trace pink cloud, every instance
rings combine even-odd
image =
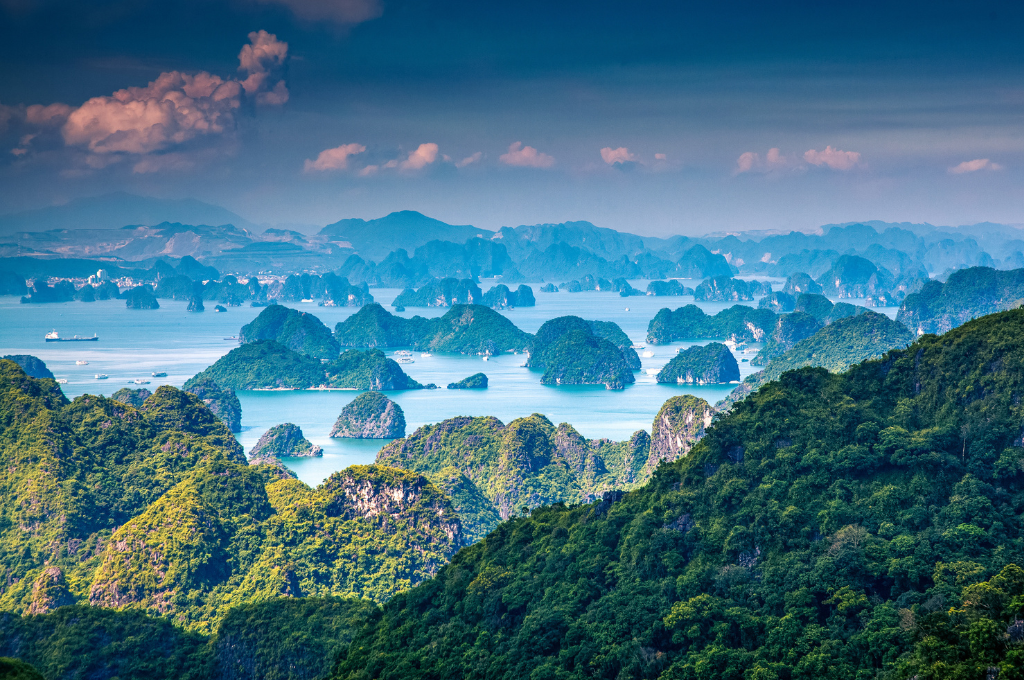
[[[306,159],[304,163],[304,171],[307,172],[337,170],[342,170],[347,169],[349,156],[362,153],[366,150],[365,146],[355,143],[341,145],[337,147],[321,151],[315,160]]]
[[[434,162],[437,157],[439,148],[436,143],[425,143],[420,145],[417,149],[409,154],[408,157],[399,164],[399,168],[403,170],[418,170]]]
[[[250,44],[244,46],[239,53],[239,68],[245,79],[226,78],[206,72],[190,74],[177,71],[163,72],[145,87],[127,87],[108,96],[93,97],[76,109],[61,103],[27,106],[23,111],[23,123],[38,130],[59,128],[65,145],[85,148],[90,153],[85,164],[94,168],[108,166],[117,159],[100,160],[97,156],[121,154],[147,155],[164,153],[194,139],[221,135],[234,129],[236,111],[241,106],[243,95],[259,104],[280,105],[287,101],[289,95],[285,82],[278,76],[287,57],[288,45],[265,31],[249,33]],[[135,163],[136,172],[151,172],[157,169],[183,166],[181,159]]]
[[[261,30],[252,32],[248,35],[251,44],[243,46],[239,54],[239,71],[249,75],[240,83],[249,96],[255,96],[258,104],[279,105],[287,102],[289,94],[283,80],[279,80],[273,75],[279,71],[287,57],[288,43],[278,40],[276,35]],[[272,89],[267,85],[271,80],[278,80]]]
[[[457,168],[462,168],[475,163],[479,162],[482,158],[482,152],[476,152],[471,155],[455,163]]]
[[[978,159],[962,162],[955,166],[948,168],[948,172],[952,174],[961,174],[970,173],[982,170],[990,170],[994,171],[1003,169],[1002,165],[990,161],[988,158],[983,159]]]
[[[296,17],[306,21],[325,21],[345,25],[352,25],[380,17],[383,10],[379,0],[256,0],[263,4],[278,4],[286,7],[294,13]]]
[[[611,165],[618,163],[635,162],[635,156],[630,153],[626,147],[620,147],[616,149],[605,147],[600,150],[601,157],[606,164]]]
[[[553,166],[555,162],[554,157],[540,152],[535,148],[530,146],[523,146],[522,143],[517,141],[508,147],[508,152],[500,156],[499,160],[508,165],[522,167],[547,168]]]
[[[825,150],[819,151],[812,149],[805,152],[803,156],[804,160],[809,163],[818,166],[826,166],[834,170],[847,171],[859,165],[861,153],[857,152],[850,152],[844,151],[827,146]]]
[[[656,153],[655,155],[655,159],[659,161],[664,161],[667,159],[667,155],[663,153]]]

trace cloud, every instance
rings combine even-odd
[[[259,105],[275,106],[286,103],[290,95],[282,75],[288,54],[288,44],[263,30],[249,33],[250,44],[244,45],[239,54],[239,78],[223,77],[208,72],[188,73],[177,71],[164,72],[144,87],[129,87],[105,96],[93,97],[77,108],[61,103],[0,108],[0,128],[13,122],[31,135],[11,153],[23,155],[29,152],[31,138],[41,135],[52,141],[58,133],[64,145],[86,150],[85,164],[92,168],[106,167],[119,161],[123,155],[143,156],[181,151],[183,145],[195,139],[220,136],[234,130],[236,113],[246,99]],[[143,162],[135,159],[135,172],[152,172],[158,169],[186,167],[181,157],[162,161]]]
[[[456,168],[462,168],[475,163],[479,162],[482,158],[482,152],[476,152],[471,155],[455,163]]]
[[[281,5],[289,9],[298,18],[307,21],[324,21],[344,25],[353,25],[377,18],[381,15],[383,10],[379,0],[256,0],[262,4],[274,4]]]
[[[315,160],[306,159],[304,163],[304,171],[308,173],[316,171],[343,170],[348,168],[348,156],[362,153],[366,150],[365,146],[355,143],[341,145],[337,147],[321,151]]]
[[[415,151],[411,152],[407,158],[399,163],[399,168],[403,170],[418,170],[434,162],[437,157],[439,148],[436,143],[425,143],[420,145]],[[386,164],[385,167],[391,167]]]
[[[962,162],[955,166],[948,168],[948,172],[952,174],[961,174],[970,173],[982,170],[990,170],[994,171],[1003,169],[1002,165],[990,161],[988,158],[983,159],[978,159]]]
[[[659,161],[663,161],[667,160],[667,158],[666,154],[662,153],[656,153],[655,155],[655,159]]]
[[[818,166],[826,166],[834,170],[844,171],[849,170],[857,166],[860,160],[861,153],[857,152],[850,152],[844,151],[827,146],[825,150],[821,151],[817,151],[813,149],[806,151],[803,156],[804,160],[809,163]]]
[[[257,104],[280,105],[287,102],[289,94],[283,79],[276,77],[287,58],[288,43],[278,40],[276,35],[261,30],[249,33],[250,45],[243,45],[238,57],[240,64],[238,70],[249,75],[241,83],[247,95],[256,97]],[[270,81],[277,81],[273,87],[268,86]]]
[[[763,159],[760,154],[753,152],[745,152],[738,157],[733,174],[737,175],[750,172],[766,173],[798,165],[797,160],[783,155],[779,148],[773,147],[768,150]]]
[[[620,147],[616,149],[605,147],[600,150],[601,157],[607,165],[612,165],[618,163],[636,162],[634,155],[630,153],[626,147]]]
[[[554,157],[540,152],[535,148],[530,146],[523,147],[522,142],[517,141],[509,146],[507,154],[502,154],[499,158],[500,161],[508,165],[522,167],[547,168],[553,166],[555,162]]]

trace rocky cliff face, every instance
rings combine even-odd
[[[263,434],[255,446],[250,450],[249,455],[251,459],[256,460],[267,458],[294,457],[311,457],[322,456],[322,448],[312,443],[304,437],[301,428],[291,423],[286,423],[274,427]]]
[[[370,439],[384,439],[405,437],[405,422],[404,413],[400,406],[379,392],[366,392],[345,406],[334,425],[330,437]]]
[[[146,399],[153,394],[148,389],[142,388],[138,389],[122,388],[112,394],[111,398],[122,403],[128,404],[137,408],[141,408]]]
[[[407,471],[375,465],[371,466],[353,466],[331,476],[324,485],[321,492],[325,498],[324,512],[327,516],[345,519],[370,519],[387,526],[392,518],[402,517],[414,527],[442,544],[442,550],[452,556],[463,544],[461,522],[448,497],[421,475]]]
[[[654,421],[650,452],[643,474],[649,476],[663,461],[673,461],[687,454],[696,442],[700,440],[711,423],[714,409],[707,401],[691,395],[684,395],[671,398],[665,402]]]
[[[31,615],[36,614],[44,614],[63,606],[74,604],[74,598],[70,592],[62,570],[58,567],[51,566],[44,569],[36,579],[33,585],[31,602],[26,613]]]

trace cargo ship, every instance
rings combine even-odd
[[[90,341],[98,341],[98,336],[94,335],[93,337],[83,337],[76,335],[70,338],[60,338],[57,331],[53,330],[45,335],[45,342],[67,342]]]

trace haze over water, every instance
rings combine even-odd
[[[598,386],[541,386],[541,372],[522,368],[527,356],[506,354],[484,360],[476,356],[413,353],[414,363],[401,366],[412,378],[424,384],[435,383],[442,389],[387,392],[404,409],[408,435],[420,426],[460,415],[477,416],[493,415],[504,422],[536,412],[546,415],[553,423],[568,422],[587,438],[626,439],[636,430],[649,428],[663,401],[676,394],[693,394],[714,403],[726,396],[736,385],[690,386],[657,384],[654,375],[682,348],[705,343],[678,342],[657,346],[645,343],[648,323],[661,308],[693,304],[693,297],[623,297],[605,292],[539,294],[539,284],[533,284],[538,306],[500,311],[521,329],[532,334],[548,319],[570,314],[589,319],[617,322],[635,344],[645,344],[635,384],[618,391]],[[21,305],[16,297],[0,297],[0,354],[32,354],[43,360],[56,377],[69,380],[61,388],[70,399],[87,393],[108,396],[123,387],[155,389],[164,383],[178,387],[238,345],[229,339],[259,314],[262,308],[232,307],[226,312],[187,313],[185,302],[161,300],[159,310],[128,310],[122,300]],[[355,391],[239,391],[243,430],[236,436],[247,452],[268,428],[287,421],[299,425],[307,438],[325,449],[323,458],[285,460],[303,481],[315,486],[335,471],[354,464],[370,464],[387,440],[332,439],[328,435],[341,409],[360,393]],[[287,303],[291,307],[314,314],[330,328],[359,310],[351,307],[320,307],[313,303]],[[490,380],[487,390],[448,390],[443,387],[477,372],[484,372]],[[96,343],[44,343],[43,335],[56,328],[63,337],[100,335]],[[390,311],[398,289],[371,289],[374,299]],[[408,308],[401,316],[441,316],[447,308]],[[737,354],[742,378],[757,370],[741,360],[754,358],[756,345],[753,352]],[[698,303],[705,312],[712,315],[734,303]],[[896,307],[875,310],[895,317]],[[136,379],[151,381],[146,385],[128,384]],[[167,372],[167,377],[151,378],[153,372]],[[633,286],[645,289],[647,281],[636,281]],[[110,376],[97,381],[96,373]]]

